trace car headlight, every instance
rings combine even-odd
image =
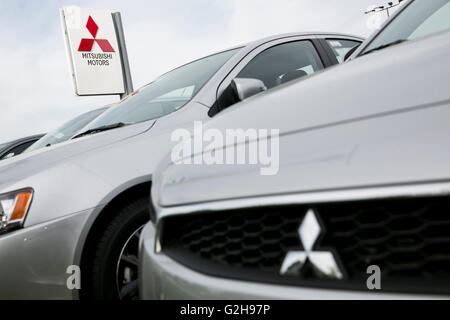
[[[33,194],[33,190],[29,189],[23,189],[23,190],[12,192],[5,194],[0,195],[0,234],[17,228],[22,227],[24,222],[32,200]]]

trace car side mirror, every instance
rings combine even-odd
[[[234,104],[244,100],[256,94],[267,90],[267,88],[264,83],[264,82],[258,79],[250,78],[236,78],[231,81],[230,85],[226,88],[218,98],[215,104],[209,109],[208,115],[211,117],[223,110]]]
[[[250,78],[236,78],[231,81],[231,84],[230,84],[239,100],[242,101],[256,94],[267,90],[267,88],[264,83],[264,82],[258,79]]]

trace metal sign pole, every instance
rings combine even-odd
[[[124,80],[125,93],[119,96],[121,99],[130,94],[134,91],[133,88],[132,80],[126,47],[124,34],[120,11],[114,13],[112,13],[112,16],[117,36],[118,43],[120,51],[120,57],[122,61],[122,65]]]

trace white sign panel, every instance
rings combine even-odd
[[[122,64],[120,57],[118,43],[111,12],[111,11],[88,9],[72,6],[64,7],[61,11],[62,23],[71,72],[73,79],[74,88],[77,95],[90,95],[121,94],[125,92]]]

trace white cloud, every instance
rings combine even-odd
[[[363,11],[376,0],[288,0],[278,1],[246,0],[208,1],[204,0],[190,1],[104,1],[59,1],[50,0],[35,2],[19,2],[11,0],[1,1],[0,8],[0,36],[9,48],[0,50],[0,60],[2,64],[2,76],[0,80],[0,143],[29,134],[45,132],[81,113],[118,100],[116,96],[102,97],[75,97],[73,93],[59,21],[58,7],[73,4],[86,7],[115,9],[122,13],[133,79],[136,88],[152,80],[159,75],[181,64],[222,49],[273,34],[296,31],[328,31],[343,32],[366,36],[369,32]]]

